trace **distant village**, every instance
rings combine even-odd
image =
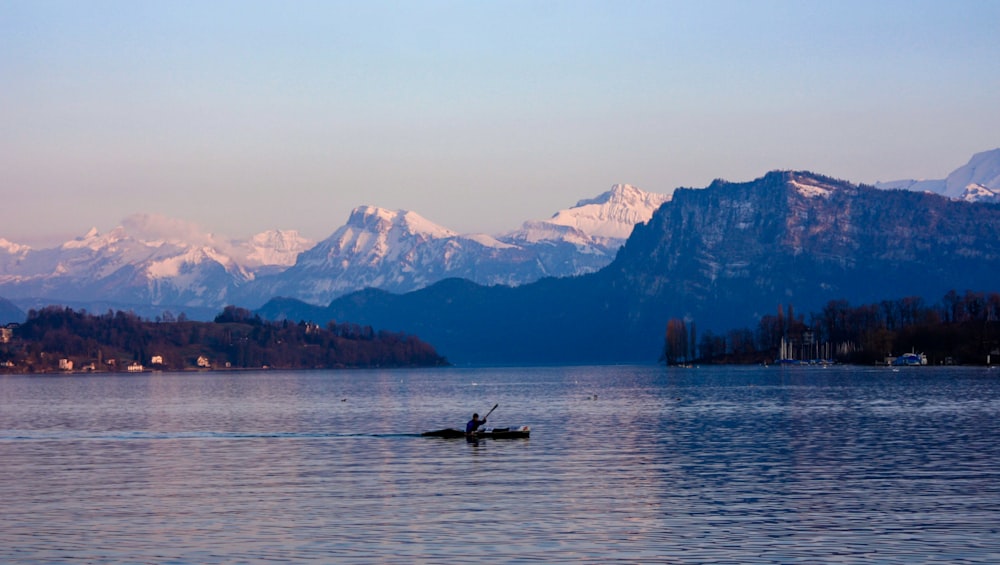
[[[77,367],[73,360],[64,357],[58,359],[58,371],[63,372],[96,372],[100,371],[113,372],[120,371],[118,360],[114,358],[90,362]],[[125,372],[132,373],[140,373],[153,370],[164,370],[167,366],[162,355],[153,355],[149,361],[149,365],[144,365],[137,361],[132,361],[123,367]],[[194,362],[193,367],[199,370],[208,370],[213,368],[212,364],[208,357],[199,356]],[[14,363],[9,360],[3,366],[11,369],[15,367]],[[231,362],[225,361],[225,368],[232,368]],[[269,367],[265,365],[261,369],[268,369]]]
[[[84,373],[109,372],[141,373],[151,371],[232,369],[232,363],[228,360],[215,367],[210,358],[204,355],[200,355],[185,366],[169,367],[165,361],[164,356],[155,354],[149,357],[147,364],[134,360],[121,362],[115,357],[105,358],[99,349],[96,359],[81,361],[57,355],[43,354],[42,359],[55,360],[54,369],[51,362],[38,364],[27,362],[19,366],[13,358],[11,345],[16,343],[15,334],[22,324],[10,323],[0,328],[0,347],[4,348],[5,358],[0,364],[0,372],[52,372],[52,370],[65,373],[80,372]],[[271,368],[265,365],[261,369]]]

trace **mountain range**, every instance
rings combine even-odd
[[[149,214],[130,216],[118,227],[102,235],[95,228],[83,236],[51,249],[35,249],[0,239],[0,294],[26,309],[58,303],[100,311],[110,308],[129,309],[150,317],[172,310],[185,312],[191,319],[211,319],[224,305],[237,304],[255,308],[274,296],[288,296],[318,304],[370,286],[396,292],[408,292],[450,277],[466,278],[481,284],[519,285],[548,276],[567,276],[596,271],[609,263],[636,223],[647,220],[668,195],[648,193],[628,185],[615,185],[611,190],[557,213],[547,220],[525,222],[520,229],[497,235],[461,234],[428,221],[415,212],[363,206],[354,210],[347,223],[322,242],[313,242],[292,231],[275,230],[261,233],[246,241],[234,241],[201,232],[196,226],[179,220]]]
[[[649,359],[650,337],[662,333],[662,312],[698,320],[703,329],[743,323],[785,301],[806,309],[824,297],[873,300],[912,292],[931,297],[943,286],[959,289],[979,285],[977,269],[1000,271],[977,251],[992,249],[997,233],[992,217],[968,219],[966,210],[990,210],[1000,190],[1000,149],[980,153],[943,180],[877,182],[878,190],[803,172],[775,172],[749,183],[716,182],[704,189],[678,189],[670,195],[651,193],[623,184],[542,220],[526,221],[519,229],[499,234],[461,234],[430,222],[414,212],[361,206],[330,237],[315,243],[292,231],[272,230],[241,242],[209,234],[186,222],[154,215],[135,215],[104,235],[95,230],[53,249],[37,249],[0,239],[0,293],[22,311],[55,303],[95,311],[126,308],[150,319],[169,310],[196,319],[210,319],[229,303],[259,310],[267,316],[356,322],[418,334],[455,359],[494,362],[574,358],[570,350],[561,350],[549,334],[535,335],[535,328],[559,327],[585,346],[587,359]],[[481,351],[470,341],[485,337],[461,321],[471,314],[509,333]],[[759,185],[798,196],[771,201]],[[651,243],[651,228],[670,235],[669,242]],[[613,348],[609,332],[630,337]],[[510,341],[512,335],[532,335],[533,342]],[[947,248],[965,239],[978,242],[970,247]],[[746,230],[757,226],[770,225],[767,235]],[[608,319],[594,319],[593,309],[607,313]],[[864,216],[860,205],[881,213]],[[457,303],[465,308],[447,318]],[[967,228],[962,232],[949,232],[956,224]]]
[[[279,273],[258,279],[236,294],[241,304],[259,305],[275,296],[293,297],[316,304],[325,304],[342,295],[368,287],[399,293],[415,290],[447,278],[462,278],[484,285],[501,285],[515,286],[550,276],[561,277],[593,272],[607,265],[637,223],[647,221],[668,196],[646,192],[629,185],[619,184],[595,198],[581,201],[571,208],[559,211],[548,220],[524,222],[520,229],[496,235],[478,234],[460,234],[429,221],[412,211],[394,211],[368,206],[356,208],[345,225],[311,249],[301,254],[293,266]]]
[[[0,239],[0,294],[23,308],[39,307],[55,303],[82,307],[95,311],[111,308],[132,309],[141,314],[162,313],[165,309],[180,308],[197,317],[211,317],[228,301],[234,289],[252,281],[257,274],[286,268],[312,243],[294,231],[268,231],[244,241],[234,241],[204,233],[191,223],[156,215],[138,214],[126,218],[121,225],[104,234],[92,229],[83,236],[55,248],[37,249]]]
[[[723,332],[734,327],[752,327],[761,315],[776,313],[780,305],[793,305],[797,312],[816,311],[829,300],[844,299],[856,305],[914,295],[935,302],[951,289],[996,290],[1000,287],[1000,205],[966,202],[927,192],[876,189],[803,171],[776,171],[748,183],[715,182],[703,189],[677,189],[647,222],[638,224],[612,263],[598,272],[574,277],[544,279],[518,287],[484,286],[453,278],[404,295],[371,289],[341,297],[324,308],[289,299],[273,299],[258,312],[270,319],[347,320],[393,330],[404,329],[426,339],[455,364],[626,362],[650,362],[658,358],[668,318],[685,318],[703,331]]]

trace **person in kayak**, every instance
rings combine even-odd
[[[467,423],[466,428],[466,434],[471,435],[475,433],[478,429],[478,428],[486,423],[486,418],[479,420],[479,416],[478,413],[474,413],[471,420]]]

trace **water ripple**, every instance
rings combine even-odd
[[[671,371],[653,367],[550,368],[269,374],[230,376],[161,375],[148,378],[0,379],[0,500],[0,561],[23,563],[299,563],[448,563],[486,560],[507,563],[1000,563],[1000,385],[971,370],[938,370],[909,374],[865,370],[781,371],[773,369]],[[467,413],[501,402],[490,422],[533,425],[531,440],[452,441],[418,437],[419,430],[460,426]]]

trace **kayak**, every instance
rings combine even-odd
[[[530,429],[527,425],[514,428],[491,428],[478,431],[468,436],[472,438],[506,439],[527,438],[530,436]],[[427,437],[436,437],[453,438],[468,437],[464,431],[447,427],[446,429],[424,432],[420,435]]]
[[[478,439],[484,438],[493,439],[506,439],[529,438],[530,434],[530,430],[529,426],[522,426],[513,428],[508,427],[502,428],[490,428],[478,431],[468,437]],[[421,435],[427,437],[435,437],[454,438],[467,437],[465,432],[461,430],[449,428],[439,430],[423,432]]]

